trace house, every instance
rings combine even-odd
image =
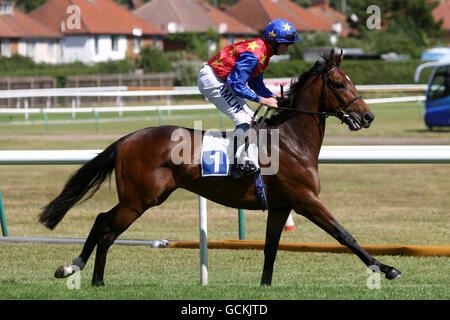
[[[441,28],[447,32],[444,36],[446,39],[450,39],[450,0],[441,0],[440,4],[434,9],[433,8],[432,14],[435,20],[438,21],[442,20],[443,22],[442,26]]]
[[[0,56],[10,57],[15,54],[18,54],[32,58],[35,62],[56,63],[60,63],[60,47],[59,43],[63,35],[57,31],[48,28],[25,14],[16,8],[14,1],[0,1]]]
[[[336,35],[346,37],[351,33],[351,29],[347,21],[347,17],[340,12],[330,7],[329,0],[315,0],[310,8],[306,10],[319,19],[328,24],[331,25],[333,30]]]
[[[162,48],[162,37],[165,32],[133,15],[130,11],[111,0],[49,0],[29,14],[30,16],[56,32],[60,32],[65,36],[61,41],[61,60],[66,63],[79,61],[90,64],[112,60],[120,60],[130,56],[135,56],[139,54],[142,47],[148,45]]]
[[[257,36],[259,32],[246,24],[234,18],[204,1],[200,0],[152,0],[133,11],[140,18],[159,27],[164,31],[171,33],[193,32],[206,33],[209,29],[213,29],[221,35],[220,40],[220,48],[224,47],[229,44],[242,40]]]
[[[229,8],[227,11],[233,17],[259,31],[261,33],[270,21],[281,18],[289,21],[293,24],[297,31],[301,33],[310,32],[316,32],[320,31],[325,32],[332,32],[333,30],[332,25],[329,20],[324,21],[304,8],[289,0],[241,0]]]

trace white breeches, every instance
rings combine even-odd
[[[253,113],[252,109],[251,109],[243,98],[236,95],[229,85],[224,82],[223,80],[216,76],[213,70],[206,62],[201,69],[198,78],[198,87],[201,93],[221,111],[227,115],[235,124],[237,126],[243,123],[246,123],[250,124]]]

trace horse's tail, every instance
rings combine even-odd
[[[85,201],[92,197],[106,179],[111,176],[112,172],[115,168],[116,159],[119,148],[124,138],[122,138],[109,146],[103,151],[80,168],[69,178],[60,194],[44,208],[39,217],[39,221],[50,229],[54,229],[68,211],[90,191],[89,195],[86,197]]]

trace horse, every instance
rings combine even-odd
[[[235,180],[228,176],[202,177],[198,159],[201,147],[195,144],[183,155],[191,159],[190,163],[175,163],[171,158],[171,151],[178,144],[170,137],[177,130],[192,139],[202,141],[204,131],[175,126],[166,125],[141,129],[119,139],[78,169],[67,181],[59,195],[45,206],[39,216],[39,222],[53,230],[69,210],[82,199],[87,200],[100,188],[102,184],[114,171],[118,197],[118,203],[110,210],[98,214],[80,254],[70,266],[59,266],[54,275],[58,278],[67,277],[84,267],[95,247],[97,247],[92,282],[92,286],[104,286],[104,272],[108,250],[118,236],[123,232],[148,209],[164,202],[175,189],[182,188],[225,206],[250,210],[261,210],[252,176]],[[307,218],[357,255],[367,267],[375,266],[390,280],[400,277],[402,273],[394,267],[383,264],[366,252],[353,237],[334,217],[319,198],[320,186],[318,171],[318,158],[324,136],[326,120],[329,116],[335,116],[353,132],[370,126],[375,117],[350,79],[340,67],[343,57],[342,50],[339,56],[332,49],[329,56],[317,61],[311,69],[303,73],[291,85],[286,97],[279,99],[279,106],[273,115],[265,120],[261,128],[267,129],[269,141],[274,130],[278,130],[279,169],[275,174],[263,176],[270,205],[268,209],[264,251],[264,260],[261,285],[271,285],[274,264],[282,231],[291,210]]]

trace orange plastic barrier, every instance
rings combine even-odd
[[[415,256],[450,256],[450,246],[433,246],[411,245],[361,245],[370,255],[392,255]],[[304,243],[280,242],[279,246],[279,250],[306,252],[318,252],[341,253],[351,253],[351,251],[346,247],[339,244],[316,244]],[[237,240],[225,240],[221,241],[208,241],[208,249],[243,249],[260,250],[264,249],[265,241]],[[175,242],[170,242],[169,247],[174,248],[182,248],[199,249],[199,241],[173,241]]]

